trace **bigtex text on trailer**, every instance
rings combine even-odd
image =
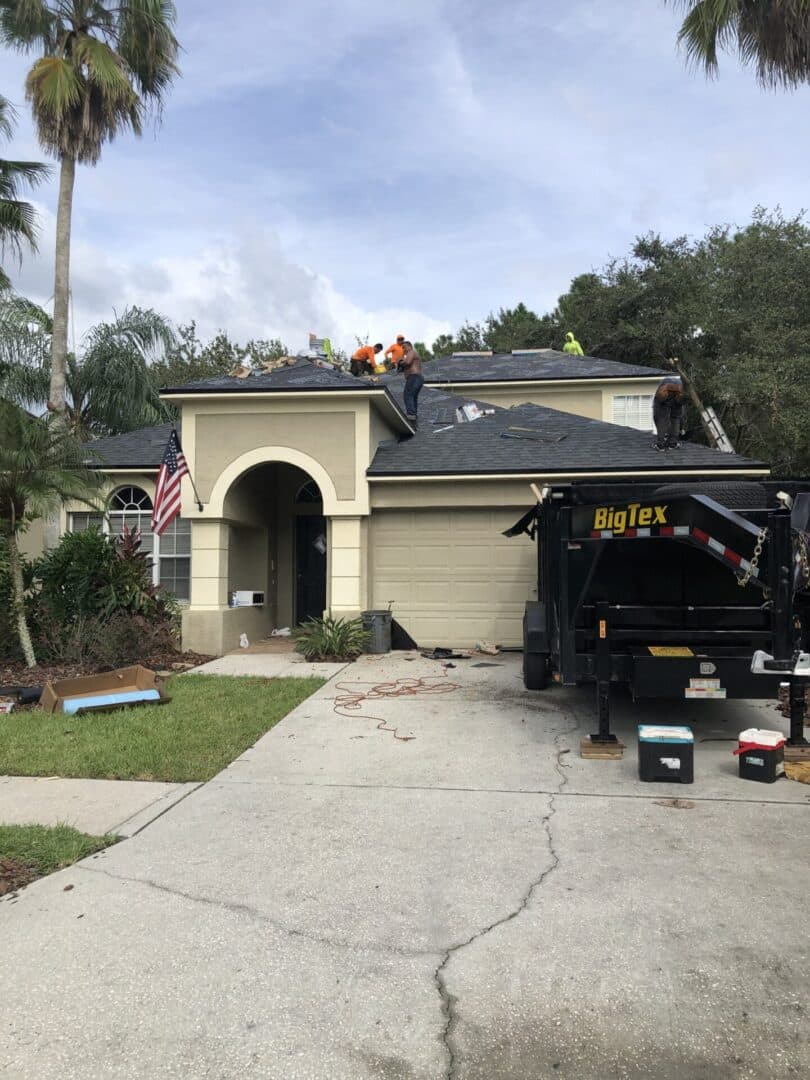
[[[621,534],[628,528],[643,527],[667,524],[667,505],[644,506],[640,504],[630,504],[625,508],[617,509],[611,506],[594,508],[593,528],[595,530],[610,530],[615,534]]]

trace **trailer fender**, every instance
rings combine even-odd
[[[537,653],[550,654],[550,645],[548,637],[546,603],[538,601],[530,601],[526,603],[523,622],[523,633],[524,653]]]

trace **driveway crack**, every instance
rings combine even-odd
[[[554,844],[551,826],[551,820],[556,812],[555,801],[556,795],[551,795],[547,814],[542,818],[542,826],[546,836],[551,863],[541,874],[530,883],[514,909],[504,916],[477,931],[466,940],[451,946],[446,950],[434,974],[434,979],[440,998],[444,1024],[441,1034],[447,1061],[446,1080],[454,1080],[457,1072],[458,1056],[455,1033],[458,1021],[458,998],[450,992],[447,983],[447,967],[455,955],[483,938],[490,933],[517,918],[530,904],[535,894],[559,865],[559,857]]]
[[[95,867],[77,866],[78,870],[107,877],[115,881],[134,884],[183,899],[189,902],[207,906],[250,917],[271,927],[288,936],[335,948],[406,957],[437,956],[438,949],[427,950],[409,949],[365,943],[361,945],[350,941],[333,938],[310,931],[291,927],[271,917],[259,909],[243,903],[188,892],[165,885],[150,879],[115,874],[110,871]]]
[[[449,990],[447,982],[447,968],[454,956],[483,938],[490,933],[514,920],[528,908],[536,892],[540,890],[551,874],[558,868],[560,860],[555,846],[551,822],[556,812],[555,800],[569,782],[565,771],[570,767],[563,763],[562,758],[570,749],[561,745],[561,740],[574,733],[580,725],[576,717],[569,713],[572,726],[554,736],[555,758],[555,768],[559,776],[557,792],[550,794],[548,810],[541,823],[547,839],[547,848],[551,862],[540,875],[530,882],[515,908],[506,915],[477,931],[466,940],[451,946],[446,950],[434,973],[434,979],[440,999],[444,1022],[441,1037],[447,1061],[446,1080],[454,1080],[457,1074],[458,1062],[458,1050],[455,1033],[458,1022],[458,997]]]

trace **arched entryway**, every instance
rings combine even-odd
[[[228,596],[232,603],[242,600],[244,594],[263,594],[262,615],[252,613],[253,633],[269,633],[272,629],[295,625],[311,617],[320,617],[327,607],[327,528],[320,488],[310,475],[296,466],[281,462],[267,462],[247,470],[230,485],[223,503],[223,520],[228,529]]]

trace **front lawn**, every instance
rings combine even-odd
[[[14,892],[37,878],[67,866],[100,850],[115,842],[114,836],[98,837],[86,835],[66,825],[51,827],[36,825],[0,825],[0,896]]]
[[[166,689],[172,700],[167,704],[76,716],[37,710],[0,715],[0,775],[50,776],[183,782],[208,780],[231,762],[287,714],[324,684],[324,680],[313,678],[288,678],[274,679],[196,675],[183,675],[170,680]]]

